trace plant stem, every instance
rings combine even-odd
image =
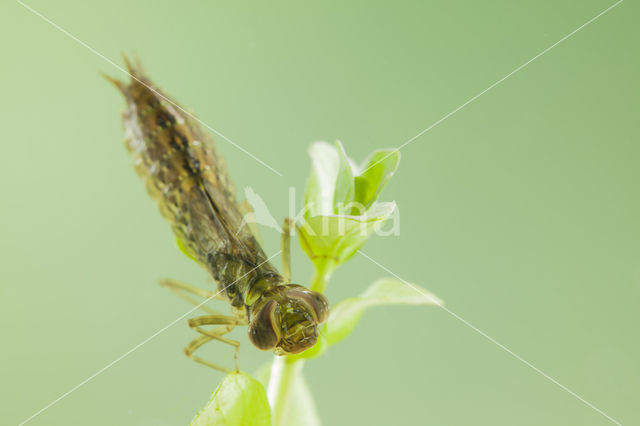
[[[272,411],[272,426],[283,426],[287,424],[287,419],[292,386],[296,379],[301,373],[304,362],[304,360],[296,356],[275,356],[272,366],[267,392]],[[314,261],[315,270],[311,286],[311,290],[319,292],[323,292],[336,265],[335,259],[326,258],[320,258]]]
[[[269,401],[271,402],[272,416],[272,422],[273,426],[281,426],[287,424],[287,415],[289,411],[290,393],[293,384],[296,378],[300,373],[303,365],[303,361],[299,359],[294,359],[288,356],[276,356],[273,361],[270,379],[267,392]]]
[[[323,293],[327,285],[332,273],[336,266],[336,261],[332,258],[325,257],[321,257],[314,260],[315,270],[310,289],[317,292]]]

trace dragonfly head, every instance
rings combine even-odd
[[[318,325],[325,321],[329,312],[329,305],[327,299],[321,294],[293,284],[281,286],[273,293],[265,295],[263,302],[258,307],[256,314],[252,317],[249,329],[249,336],[255,346],[265,350],[274,349],[275,353],[279,355],[293,354],[301,352],[311,347],[316,343],[318,336]]]

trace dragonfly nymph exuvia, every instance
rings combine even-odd
[[[170,222],[179,246],[187,255],[206,268],[218,285],[218,292],[210,291],[174,280],[166,280],[161,283],[186,299],[200,305],[191,295],[209,299],[213,297],[222,298],[230,303],[232,315],[219,314],[202,305],[211,314],[191,319],[189,325],[201,334],[184,348],[186,355],[195,361],[223,371],[229,370],[193,354],[204,344],[214,339],[236,347],[236,370],[239,342],[224,336],[237,325],[248,325],[249,340],[260,350],[273,350],[277,355],[295,354],[314,346],[318,337],[318,326],[328,317],[329,307],[325,296],[290,282],[288,247],[288,225],[283,235],[283,275],[270,263],[252,230],[242,221],[247,208],[237,202],[233,185],[225,165],[209,134],[204,131],[193,116],[164,94],[148,79],[139,63],[133,65],[125,58],[131,80],[128,84],[109,78],[125,97],[126,107],[123,117],[126,147],[133,157],[136,171],[145,183],[149,195],[157,202],[161,214]]]

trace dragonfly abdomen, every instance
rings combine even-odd
[[[157,202],[160,212],[171,224],[174,232],[190,255],[202,263],[206,263],[206,250],[199,246],[196,233],[193,228],[193,206],[200,206],[205,215],[211,201],[204,186],[204,182],[216,183],[221,179],[212,165],[219,164],[221,160],[213,157],[217,153],[212,144],[193,121],[147,82],[138,78],[133,80],[129,85],[116,83],[127,99],[127,108],[123,115],[125,130],[125,145],[133,157],[135,170],[142,179],[150,196]],[[211,216],[210,220],[217,220]]]

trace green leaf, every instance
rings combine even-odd
[[[333,214],[348,214],[351,210],[351,203],[353,202],[355,190],[354,178],[351,164],[341,143],[338,140],[335,145],[339,161],[336,179],[334,187],[335,187],[333,203]]]
[[[397,212],[395,203],[377,203],[376,199],[397,168],[400,156],[397,150],[379,150],[372,153],[363,164],[361,175],[353,177],[358,168],[349,158],[340,142],[336,142],[334,146],[324,142],[317,142],[311,145],[309,151],[312,161],[312,168],[305,195],[305,213],[302,223],[298,223],[300,230],[300,243],[317,268],[323,263],[330,262],[332,268],[349,259],[366,241],[374,232],[380,229],[391,215]]]
[[[306,380],[300,370],[293,379],[288,394],[290,398],[288,406],[288,415],[283,424],[277,426],[320,426],[321,424],[317,411],[314,400]],[[263,383],[265,387],[269,384],[272,362],[270,362],[261,366],[256,373],[256,377]]]
[[[335,194],[335,187],[340,166],[340,160],[339,155],[335,147],[325,142],[314,142],[309,149],[309,154],[312,161],[312,168],[305,194],[305,205],[307,209],[306,215],[313,216],[334,213],[333,203]]]
[[[435,305],[439,306],[444,303],[434,295],[421,287],[392,278],[383,278],[376,281],[360,296],[343,300],[335,305],[332,309],[324,330],[329,346],[339,342],[351,333],[357,325],[366,309],[374,306],[385,305]]]
[[[312,260],[326,258],[334,259],[339,264],[349,259],[357,250],[361,248],[371,234],[382,227],[387,219],[394,213],[396,206],[394,202],[387,203],[377,203],[362,216],[338,215],[315,216],[307,218],[300,228],[300,242],[303,249]]]
[[[375,201],[386,184],[393,175],[399,164],[400,158],[400,152],[396,149],[375,150],[364,162],[361,168],[361,174],[355,177],[355,190],[354,201],[362,205],[367,208]]]
[[[207,405],[191,422],[190,426],[234,426],[238,425],[255,426],[271,426],[270,408],[264,388],[260,382],[243,372],[235,372],[227,375],[214,392]]]

